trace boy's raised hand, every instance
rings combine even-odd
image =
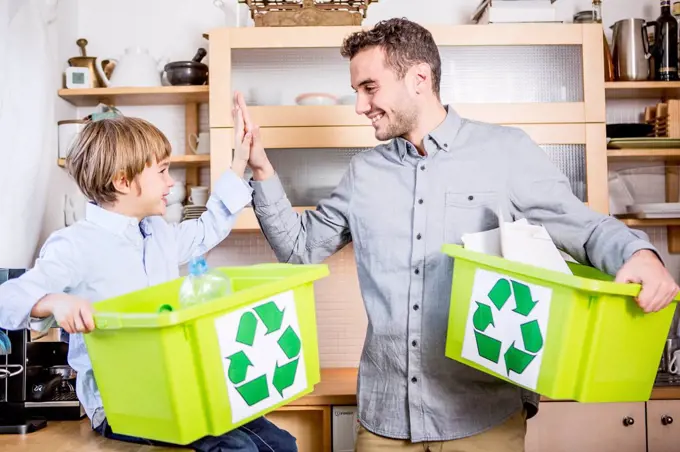
[[[60,327],[71,334],[76,333],[87,333],[93,330],[95,327],[93,316],[92,304],[87,300],[67,294],[59,293],[54,294],[49,294],[40,299],[32,309],[31,314],[33,317],[42,318],[52,315]]]

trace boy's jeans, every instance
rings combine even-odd
[[[181,446],[117,434],[113,432],[106,419],[94,430],[109,439],[148,445],[182,447],[204,452],[297,452],[296,439],[289,433],[281,429],[263,417],[261,417],[232,431],[217,437],[209,436],[200,439],[186,446]]]

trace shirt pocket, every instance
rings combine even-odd
[[[498,196],[496,192],[458,192],[446,191],[445,196],[445,235],[444,239],[446,243],[451,243],[462,244],[461,238],[463,234],[480,232],[490,230],[498,227],[498,218],[497,214],[498,204]]]

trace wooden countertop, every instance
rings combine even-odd
[[[358,369],[354,368],[321,369],[321,381],[316,387],[314,393],[290,403],[289,406],[328,405],[352,405],[356,404],[356,382]],[[650,400],[672,400],[676,399],[680,400],[680,386],[660,386],[654,388],[651,395]],[[557,401],[542,396],[541,400],[546,402],[551,401]]]
[[[175,451],[179,449],[145,446],[109,440],[91,430],[89,418],[78,421],[49,421],[46,427],[36,432],[24,435],[0,435],[0,450],[15,452],[68,452],[77,451],[100,452],[150,452]]]
[[[149,447],[115,441],[107,440],[91,430],[88,418],[78,421],[49,421],[47,427],[39,431],[26,435],[0,435],[0,450],[8,450],[19,452],[41,452],[45,450],[56,452],[68,452],[76,450],[123,452],[156,452],[167,451],[176,449]],[[285,409],[290,410],[299,407],[319,405],[356,405],[356,387],[357,369],[351,368],[338,368],[334,369],[321,369],[321,381],[316,387],[313,393],[289,404]],[[680,386],[672,387],[655,387],[652,393],[651,400],[665,400],[680,399]],[[548,402],[547,397],[541,400]]]

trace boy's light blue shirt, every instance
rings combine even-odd
[[[11,330],[29,328],[31,322],[30,313],[37,301],[47,294],[63,292],[95,302],[124,294],[179,277],[179,266],[191,258],[205,253],[225,239],[233,227],[237,214],[251,201],[252,189],[232,171],[227,171],[214,186],[206,210],[199,219],[185,221],[177,225],[168,224],[162,217],[147,217],[141,221],[105,210],[93,204],[88,204],[85,219],[52,234],[44,245],[33,268],[20,277],[0,285],[0,328]],[[82,335],[72,334],[69,341],[69,363],[78,373],[76,389],[78,397],[95,427],[101,423],[105,416],[102,402]]]

